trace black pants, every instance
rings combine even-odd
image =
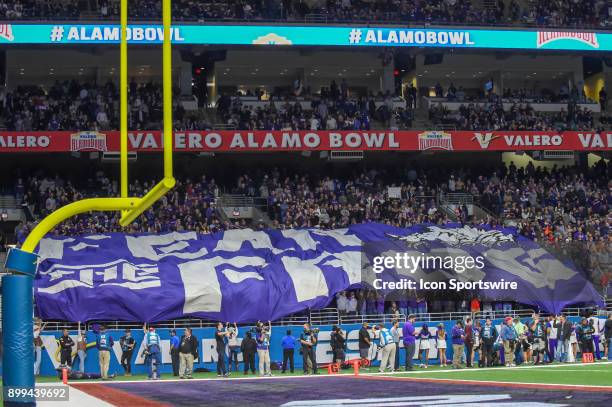
[[[227,373],[226,368],[225,354],[225,350],[223,349],[217,350],[218,355],[217,368],[217,374],[219,375],[223,374],[224,375]]]
[[[292,374],[294,371],[294,349],[283,349],[283,359],[282,372],[284,373],[286,370],[287,366],[287,362],[289,361],[290,371]]]
[[[582,340],[580,346],[582,354],[587,353],[594,353],[593,339],[589,340]]]
[[[472,365],[472,355],[473,343],[471,342],[467,342],[465,343],[466,355],[466,365],[467,367],[471,367]]]
[[[247,373],[250,369],[253,374],[255,373],[255,354],[253,353],[245,352],[243,353],[244,367],[244,373]]]
[[[180,358],[178,349],[176,349],[171,351],[171,358],[172,362],[173,376],[179,376]]]
[[[303,369],[304,373],[308,374],[308,361],[310,360],[312,367],[312,373],[316,373],[316,360],[314,350],[313,348],[302,348],[303,365]]]
[[[121,365],[126,373],[131,373],[131,363],[133,351],[133,349],[125,351],[122,352],[121,361]]]
[[[482,346],[481,358],[480,358],[479,362],[479,366],[491,367],[492,365],[493,360],[494,342],[492,341],[483,341]]]
[[[414,342],[410,343],[404,343],[405,353],[406,357],[405,362],[405,369],[408,370],[412,370],[413,368],[413,359],[415,350],[415,346],[416,346]]]
[[[400,350],[399,343],[395,343],[395,347],[396,349],[394,365],[394,370],[399,370],[399,363],[400,365],[399,358]]]
[[[61,349],[60,356],[60,364],[72,367],[71,349]]]

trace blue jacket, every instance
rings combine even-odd
[[[108,351],[113,347],[114,343],[114,341],[111,335],[107,332],[102,332],[98,334],[97,333],[96,342],[96,346],[98,350],[104,350]]]
[[[296,345],[296,338],[292,336],[284,336],[281,342],[283,350],[284,349],[295,349]]]
[[[501,330],[500,336],[502,340],[515,340],[517,339],[517,335],[516,330],[512,327],[504,324]]]
[[[464,345],[464,339],[461,337],[465,335],[465,334],[463,329],[456,326],[452,328],[451,333],[452,344],[455,345]]]

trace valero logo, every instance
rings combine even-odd
[[[452,134],[440,131],[428,131],[419,134],[418,137],[419,146],[419,150],[438,149],[449,150],[453,150],[452,139]]]
[[[106,135],[98,132],[92,131],[87,132],[82,132],[71,134],[70,147],[70,151],[93,150],[104,152],[108,151],[107,146],[106,139]]]

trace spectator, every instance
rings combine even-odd
[[[179,373],[180,379],[192,379],[194,360],[198,358],[198,348],[199,344],[197,338],[192,335],[192,328],[186,328],[183,335],[180,340],[179,349],[180,362]],[[225,369],[224,359],[220,359],[223,361],[222,365],[223,372]],[[219,344],[219,340],[217,335],[217,347]],[[224,353],[224,343],[223,345],[223,355]],[[216,328],[219,329],[219,324]],[[218,376],[220,375],[218,369]],[[219,354],[218,347],[217,349]]]

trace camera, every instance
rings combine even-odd
[[[312,328],[311,332],[314,334],[318,334],[320,331],[320,329],[318,328]]]

